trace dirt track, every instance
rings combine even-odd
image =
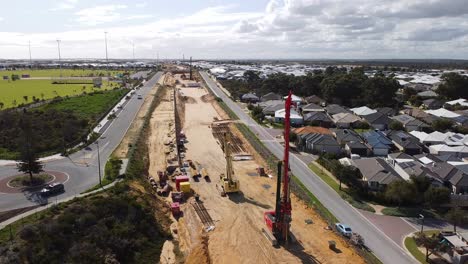
[[[183,215],[174,226],[177,230],[177,237],[181,250],[185,255],[185,263],[365,263],[352,249],[348,248],[343,239],[330,231],[323,229],[327,225],[315,212],[293,196],[293,213],[292,231],[297,239],[296,243],[288,249],[272,247],[270,241],[265,238],[261,230],[264,226],[263,217],[264,211],[272,209],[274,204],[275,180],[267,177],[256,176],[257,161],[253,160],[249,161],[237,161],[233,163],[235,175],[240,181],[241,193],[222,198],[219,192],[219,174],[225,172],[225,162],[223,152],[219,144],[213,136],[210,125],[215,118],[222,119],[225,115],[203,88],[184,88],[178,87],[183,95],[193,99],[186,103],[183,128],[188,140],[186,158],[197,162],[207,170],[212,182],[206,181],[202,178],[198,181],[191,180],[191,187],[200,197],[208,211],[214,221],[215,229],[207,233],[191,204],[193,198],[182,205]],[[150,138],[150,175],[163,165],[154,160],[164,156],[158,143],[163,139],[168,128],[163,125],[152,126],[155,131]],[[164,102],[154,112],[155,122],[164,122]],[[328,240],[336,240],[339,251],[331,251],[328,247]],[[305,224],[310,219],[313,224]],[[238,130],[233,132],[238,135]]]

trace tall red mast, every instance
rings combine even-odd
[[[285,105],[284,133],[284,139],[285,145],[284,149],[283,166],[283,188],[281,200],[281,214],[279,217],[279,224],[283,239],[287,242],[289,237],[289,233],[291,218],[291,207],[289,183],[290,179],[289,170],[289,145],[290,141],[289,137],[290,133],[290,114],[292,103],[292,94],[290,90]]]

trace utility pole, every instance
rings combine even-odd
[[[29,54],[30,66],[32,69],[32,62],[31,47],[31,41],[28,42],[29,50]]]
[[[101,173],[100,157],[99,142],[100,141],[96,141],[95,144],[97,145],[98,161],[98,167],[99,183],[99,184],[102,189]]]
[[[61,59],[60,44],[61,40],[59,39],[57,39],[58,51],[59,60],[60,76],[62,79],[62,66]]]
[[[109,67],[108,54],[107,39],[107,33],[109,32],[104,32],[105,36],[105,47],[106,63],[106,67],[108,80],[109,82]]]
[[[192,73],[192,57],[190,57],[190,80],[193,80]]]
[[[421,221],[421,235],[423,233],[424,223],[424,217],[425,219],[424,215],[420,214],[419,213],[419,218]]]

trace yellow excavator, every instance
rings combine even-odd
[[[225,195],[229,193],[234,193],[239,192],[240,188],[240,184],[238,180],[233,178],[234,172],[232,167],[231,144],[230,134],[228,133],[224,133],[223,136],[223,149],[225,154],[226,164],[226,173],[221,174],[220,176],[222,191],[222,195]]]

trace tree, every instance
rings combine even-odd
[[[449,189],[445,187],[439,187],[431,186],[425,191],[424,195],[424,199],[426,204],[432,206],[439,206],[450,202],[450,189]]]
[[[432,122],[432,128],[436,131],[444,131],[448,130],[452,128],[454,124],[454,122],[450,120],[445,118],[440,118],[442,119],[438,119]]]
[[[456,232],[456,227],[464,223],[466,219],[465,220],[466,216],[464,215],[468,213],[457,206],[449,210],[445,216],[446,220],[450,222],[453,226],[454,228],[454,232]]]
[[[405,131],[403,130],[405,130],[403,124],[400,122],[396,120],[392,120],[389,125],[389,128],[393,130]]]
[[[43,165],[38,159],[33,146],[32,131],[31,123],[30,119],[25,115],[24,118],[21,122],[20,126],[21,126],[24,142],[22,142],[23,146],[22,145],[22,150],[20,154],[20,159],[17,165],[18,171],[29,174],[31,184],[33,181],[33,174],[39,173],[43,171]]]
[[[468,87],[468,76],[464,76],[457,73],[446,73],[442,75],[441,80],[442,81],[438,88],[436,92],[441,96],[447,99],[468,98],[468,89],[465,88]]]
[[[27,102],[28,100],[28,96],[26,95],[24,96],[23,97],[24,101]]]
[[[4,103],[2,102],[0,102],[0,110],[3,109],[4,105]]]
[[[376,107],[389,106],[394,105],[394,98],[396,93],[401,86],[395,78],[391,77],[387,77],[382,74],[377,74],[372,78],[368,79],[362,83],[362,92],[361,96],[368,106],[372,107]]]
[[[438,237],[434,234],[433,233],[430,237],[423,233],[419,233],[416,238],[415,238],[418,244],[423,246],[426,250],[426,262],[430,261],[429,260],[429,256],[433,254],[438,249],[440,245]]]
[[[388,185],[385,191],[384,195],[386,199],[390,202],[394,202],[395,203],[400,207],[402,203],[409,203],[413,201],[414,201],[416,194],[417,196],[417,191],[415,185],[409,182],[403,180],[399,180],[393,182]]]

